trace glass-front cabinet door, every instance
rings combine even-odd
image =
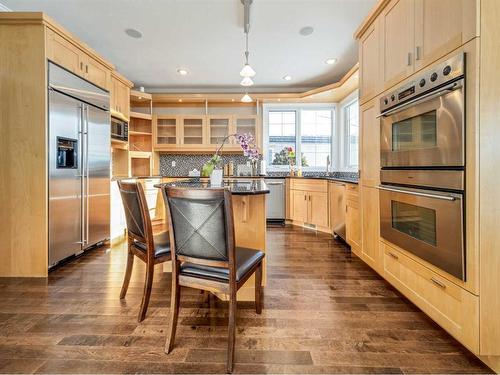
[[[181,121],[182,135],[182,144],[189,147],[189,145],[201,145],[205,144],[204,139],[204,132],[205,116],[190,116],[188,117],[182,117],[180,121]]]
[[[227,136],[231,134],[232,116],[208,116],[208,129],[209,135],[208,139],[210,145],[220,145],[224,140]]]
[[[259,144],[258,123],[257,116],[250,115],[248,116],[235,116],[234,121],[235,132],[240,134],[243,133],[249,133],[253,135],[256,140],[257,145]]]
[[[162,149],[175,148],[178,143],[179,138],[178,133],[178,117],[174,116],[156,116],[155,121],[155,148]]]

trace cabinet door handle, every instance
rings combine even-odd
[[[80,62],[80,70],[83,70],[83,62]]]
[[[86,73],[88,73],[88,66],[87,64],[85,69]]]
[[[446,288],[446,285],[440,281],[436,279],[433,277],[431,277],[431,281],[436,285],[441,288],[444,289]]]
[[[422,59],[421,58],[421,48],[420,46],[416,46],[416,55],[415,59],[418,60]]]
[[[407,61],[407,65],[410,66],[411,66],[412,54],[411,52],[408,52]]]
[[[309,194],[309,201],[311,201],[311,196]]]
[[[389,252],[389,255],[393,258],[397,260],[400,258],[395,254],[391,252]]]

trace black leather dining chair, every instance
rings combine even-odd
[[[127,226],[128,253],[126,271],[120,295],[120,299],[125,298],[129,284],[133,267],[134,259],[136,257],[146,263],[146,271],[145,282],[142,300],[138,316],[138,321],[142,322],[145,318],[150,298],[154,273],[154,265],[171,260],[170,243],[168,231],[166,231],[153,235],[152,225],[143,188],[139,182],[123,181],[118,181],[118,184],[124,208]]]
[[[223,189],[195,189],[164,187],[162,190],[169,218],[169,228],[172,257],[172,284],[170,326],[165,348],[167,354],[173,349],[179,310],[180,290],[181,286],[222,293],[229,295],[229,307],[227,371],[232,372],[234,359],[236,303],[237,290],[255,273],[255,304],[257,314],[261,313],[262,262],[265,255],[262,251],[235,246],[235,240],[231,192]]]

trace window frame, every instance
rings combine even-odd
[[[269,112],[277,111],[281,112],[286,111],[295,111],[296,115],[295,133],[296,141],[295,147],[296,157],[296,167],[302,167],[301,163],[302,161],[300,155],[301,155],[302,145],[301,139],[302,135],[302,110],[327,110],[331,111],[331,136],[330,159],[331,161],[329,171],[331,171],[334,158],[334,153],[336,141],[337,115],[337,103],[273,103],[271,104],[263,103],[263,152],[265,160],[267,160],[268,147],[269,141]],[[267,165],[267,170],[272,172],[287,171],[289,170],[289,165],[279,166]],[[326,169],[322,167],[304,167],[303,171],[308,171],[312,172],[317,171],[326,171]]]
[[[359,90],[355,90],[355,91],[342,100],[339,104],[338,119],[338,136],[337,161],[336,170],[346,172],[358,172],[360,163],[360,152],[361,146],[360,142],[361,138],[361,121],[359,109],[360,105],[359,100]],[[358,102],[358,124],[359,128],[358,139],[358,165],[349,165],[349,138],[348,119],[346,115],[347,109],[350,105],[355,104],[353,103]]]

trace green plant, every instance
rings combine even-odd
[[[275,154],[272,163],[274,165],[294,165],[295,163],[295,153],[291,147],[284,147],[281,151]],[[308,163],[306,158],[302,153],[301,158],[301,164],[303,167],[307,167]]]

